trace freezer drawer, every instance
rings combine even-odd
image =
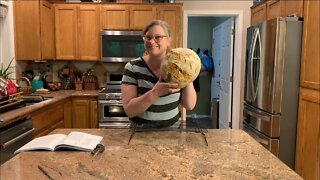
[[[264,147],[270,151],[273,154],[278,157],[279,149],[279,139],[277,138],[270,138],[264,135],[253,128],[249,126],[249,125],[244,122],[243,125],[243,130],[246,132],[257,141]]]
[[[243,122],[245,122],[251,126],[267,136],[272,137],[279,137],[280,135],[280,122],[281,116],[279,115],[275,115],[265,112],[253,107],[246,104],[244,105],[243,118]]]

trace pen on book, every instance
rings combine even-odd
[[[50,180],[54,180],[54,179],[42,166],[38,165],[38,167],[43,174],[47,176]]]

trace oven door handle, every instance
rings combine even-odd
[[[116,105],[121,106],[124,104],[120,101],[116,100],[111,100],[113,101],[103,101],[99,102],[100,104],[105,105]]]
[[[14,138],[7,142],[0,145],[0,149],[4,149],[9,146],[23,138],[31,133],[36,129],[34,128],[32,128],[32,129]]]

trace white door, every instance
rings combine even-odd
[[[212,43],[212,56],[214,63],[214,70],[212,75],[211,84],[211,101],[213,101],[215,99],[219,99],[220,97],[219,92],[220,94],[220,82],[221,56],[221,47],[222,41],[221,43],[222,37],[221,39],[222,30],[222,26],[219,26],[214,28],[212,34],[213,32],[212,38],[213,36]]]
[[[213,37],[214,41],[213,42],[213,46],[220,50],[217,54],[220,64],[220,74],[218,86],[219,90],[219,129],[224,129],[229,128],[229,122],[231,125],[231,111],[232,89],[232,85],[233,51],[233,43],[234,19],[235,18],[231,17],[213,29],[213,32],[217,29],[220,33],[213,33]],[[219,34],[221,36],[216,36]],[[215,86],[215,84],[212,85]]]

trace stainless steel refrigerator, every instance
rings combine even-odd
[[[247,29],[246,64],[244,101],[243,122],[243,129],[246,131],[260,143],[290,167],[294,168],[297,117],[298,111],[298,102],[300,67],[300,59],[302,31],[303,24],[302,20],[296,17],[280,17],[275,19],[269,20]]]

